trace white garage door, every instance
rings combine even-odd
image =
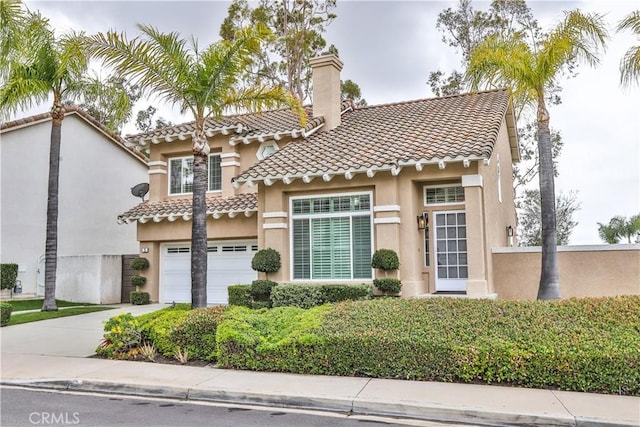
[[[251,261],[257,249],[257,241],[244,241],[240,242],[208,242],[207,299],[208,304],[223,304],[228,302],[227,286],[237,284],[249,284],[257,278],[257,273],[251,269]],[[191,256],[189,244],[165,246],[162,251],[161,303],[181,302],[191,303],[191,275],[190,268]]]

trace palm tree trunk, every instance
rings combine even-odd
[[[60,102],[54,102],[52,109],[52,125],[50,143],[50,154],[48,184],[47,219],[46,228],[45,255],[45,294],[42,309],[42,311],[58,311],[55,299],[57,264],[57,234],[58,210],[59,193],[58,195],[61,139],[61,128],[64,117],[64,110]]]
[[[206,193],[208,186],[208,159],[209,147],[203,130],[203,125],[199,126],[196,120],[197,129],[193,138],[193,151],[194,155],[193,174],[192,231],[191,264],[192,308],[207,307],[207,238],[206,215]]]
[[[538,123],[539,176],[541,201],[542,259],[541,274],[537,299],[542,300],[557,299],[561,298],[558,269],[557,250],[557,240],[553,157],[549,123],[549,115],[545,104],[543,91],[539,91],[537,119]]]

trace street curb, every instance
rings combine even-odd
[[[639,427],[633,422],[624,422],[568,416],[564,417],[527,414],[516,414],[486,411],[471,408],[451,407],[436,404],[430,405],[419,405],[408,402],[396,403],[358,399],[344,399],[319,396],[306,396],[274,395],[255,393],[233,392],[222,390],[209,390],[148,385],[133,385],[111,382],[78,379],[68,380],[53,380],[41,379],[32,381],[1,379],[0,385],[18,386],[31,388],[112,394],[121,394],[133,396],[177,399],[187,401],[202,401],[222,403],[281,407],[374,416],[391,417],[439,422],[471,423],[492,426],[522,426],[541,425],[557,427]]]

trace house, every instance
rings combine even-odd
[[[484,297],[493,294],[491,247],[511,245],[509,233],[516,225],[512,179],[512,163],[519,160],[515,121],[508,90],[499,90],[358,108],[340,98],[340,73],[343,63],[333,54],[312,59],[314,105],[307,108],[308,124],[302,129],[297,118],[288,110],[227,116],[207,122],[207,134],[211,148],[207,205],[209,246],[208,303],[226,303],[228,285],[248,283],[258,276],[249,266],[256,249],[270,247],[282,253],[282,268],[268,277],[279,282],[304,283],[370,283],[377,273],[371,267],[371,254],[378,248],[393,248],[399,255],[403,298],[445,291]],[[163,302],[190,301],[191,137],[193,122],[129,137],[127,143],[150,148],[149,174],[150,199],[120,215],[121,223],[136,222],[141,254],[148,257],[152,266],[147,274],[152,300]]]
[[[98,303],[113,303],[121,301],[122,254],[137,254],[138,246],[134,229],[119,226],[115,219],[119,213],[131,206],[135,199],[130,192],[131,186],[148,181],[146,158],[124,146],[124,141],[78,107],[67,107],[62,127],[59,186],[57,297],[74,301]],[[51,113],[44,113],[1,124],[0,129],[1,203],[0,208],[0,262],[16,262],[19,266],[19,276],[24,294],[44,295],[44,263],[51,122]]]

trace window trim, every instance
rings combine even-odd
[[[315,279],[311,278],[305,279],[294,279],[293,222],[294,219],[328,218],[343,217],[348,217],[369,215],[371,227],[370,228],[370,238],[372,255],[375,250],[375,244],[374,237],[375,233],[374,214],[374,206],[373,191],[358,191],[356,192],[326,193],[314,194],[310,194],[299,196],[293,196],[289,197],[289,231],[288,235],[289,241],[289,278],[291,283],[318,283],[322,282],[335,283],[342,283],[346,282],[361,283],[364,281],[372,281],[375,277],[375,273],[373,267],[371,269],[371,278],[353,278],[353,268],[351,269],[351,278],[347,279]],[[293,201],[295,200],[328,197],[353,196],[357,195],[369,195],[370,206],[368,211],[324,213],[320,214],[293,214]],[[352,240],[350,241],[351,265],[353,267]],[[352,239],[353,228],[350,231],[350,239]],[[313,265],[311,264],[310,277],[312,271]],[[312,258],[310,254],[310,262],[312,262]]]
[[[191,192],[171,193],[171,188],[172,178],[171,169],[172,161],[176,160],[193,159],[193,156],[176,156],[167,158],[167,192],[168,196],[182,196],[194,194]],[[222,162],[221,153],[213,153],[208,155],[207,162],[207,193],[222,193],[222,178],[221,181],[221,186],[220,190],[210,190],[209,187],[211,183],[209,182],[210,178],[209,166],[211,157],[216,156],[220,157],[220,162]],[[221,176],[222,174],[222,166],[221,169]]]
[[[455,183],[451,184],[441,184],[427,185],[423,185],[423,207],[427,207],[432,208],[432,207],[453,206],[464,206],[466,202],[466,196],[464,201],[455,202],[435,203],[427,203],[427,189],[442,188],[459,187],[463,189],[463,195],[464,193],[464,188],[461,183]]]

